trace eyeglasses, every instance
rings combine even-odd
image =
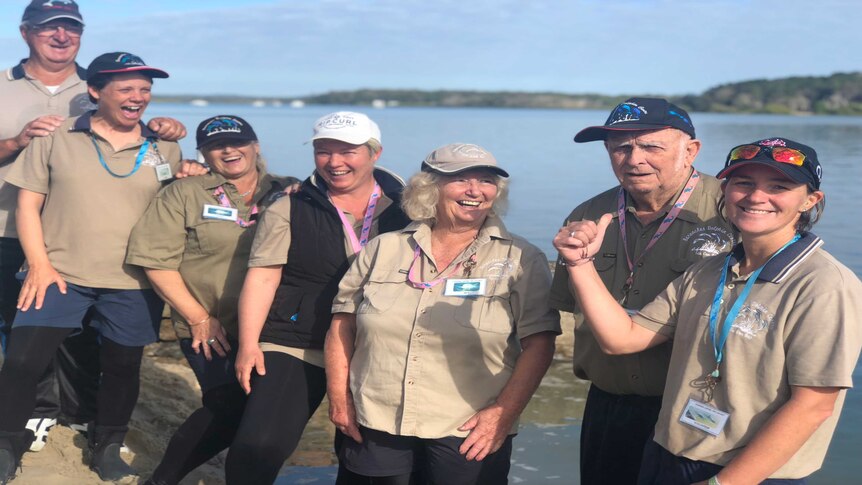
[[[84,28],[82,25],[77,25],[69,23],[47,23],[49,24],[35,25],[28,28],[38,36],[43,37],[51,37],[58,33],[61,28],[69,37],[79,37],[82,35]]]
[[[730,152],[729,161],[732,162],[738,160],[751,160],[762,151],[769,154],[775,162],[791,164],[797,166],[802,166],[806,158],[805,154],[798,150],[785,147],[775,147],[755,145],[742,145],[735,148]]]

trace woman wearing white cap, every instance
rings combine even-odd
[[[591,262],[611,218],[608,213],[597,224],[591,221],[573,222],[559,231],[553,242],[568,266],[569,281],[598,340],[607,353],[617,354],[633,353],[673,339],[672,357],[654,439],[646,445],[638,483],[670,485],[693,484],[800,484],[822,465],[862,346],[862,282],[848,269],[821,248],[824,241],[809,231],[823,211],[824,194],[820,189],[822,170],[814,148],[783,138],[768,138],[733,148],[727,158],[725,167],[720,173],[727,218],[739,232],[742,241],[731,252],[694,264],[650,304],[631,316],[607,292]]]
[[[342,469],[337,483],[347,485],[369,483],[393,485],[411,484],[411,474],[417,469],[432,484],[461,485],[494,485],[507,483],[512,443],[519,417],[545,373],[553,358],[555,336],[560,333],[559,313],[547,305],[551,279],[546,256],[526,240],[507,231],[498,215],[505,203],[507,172],[498,166],[494,157],[481,147],[471,144],[450,144],[433,151],[422,163],[422,171],[409,180],[402,203],[413,223],[405,229],[380,236],[369,243],[342,280],[332,308],[334,315],[326,343],[326,365],[331,419],[347,437],[337,451]]]
[[[380,233],[402,229],[408,222],[400,207],[400,194],[404,184],[399,178],[375,165],[382,151],[380,131],[376,124],[362,113],[338,112],[321,117],[314,125],[313,145],[315,170],[302,184],[299,191],[272,204],[262,217],[252,247],[248,272],[241,292],[239,306],[239,347],[236,362],[237,379],[249,396],[240,426],[227,457],[226,476],[228,484],[272,484],[285,460],[295,449],[304,428],[326,393],[323,351],[323,342],[331,320],[331,305],[339,281],[352,260],[369,239]]]

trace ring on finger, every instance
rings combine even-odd
[[[574,238],[576,234],[576,231],[570,231],[569,233],[569,237]]]
[[[206,343],[211,346],[216,342],[216,340],[215,338],[211,338],[207,340]]]

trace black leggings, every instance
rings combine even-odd
[[[35,405],[37,381],[50,363],[58,347],[75,329],[32,326],[23,326],[12,329],[5,362],[0,373],[0,431],[17,432],[23,431]],[[97,398],[98,412],[95,421],[98,426],[127,426],[139,394],[140,368],[143,352],[143,346],[124,346],[102,336],[99,357],[103,367]]]
[[[237,382],[217,387],[205,392],[202,398],[202,407],[193,412],[172,436],[161,462],[152,475],[152,482],[168,485],[177,483],[190,472],[230,446],[237,431],[246,401],[246,395]]]
[[[296,448],[306,424],[318,407],[326,392],[325,370],[280,352],[264,352],[266,375],[252,374],[252,387],[239,428],[228,453],[225,468],[227,485],[273,484],[282,465]]]

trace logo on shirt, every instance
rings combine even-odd
[[[719,226],[707,226],[694,229],[690,233],[683,237],[683,241],[689,243],[689,250],[694,254],[702,258],[713,256],[729,251],[733,243],[733,235],[726,229]]]
[[[511,259],[496,259],[481,265],[481,272],[488,280],[499,280],[509,276],[513,272],[516,267],[516,262]]]
[[[766,306],[757,302],[752,302],[743,305],[732,326],[731,332],[748,340],[752,339],[762,332],[766,330],[772,325],[774,318],[774,314],[770,312]]]

